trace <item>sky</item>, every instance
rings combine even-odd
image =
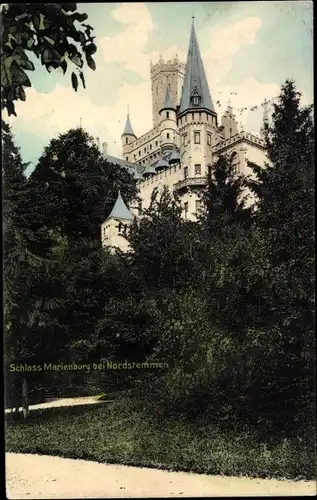
[[[181,61],[186,62],[192,18],[194,14],[197,35],[213,102],[220,118],[229,101],[236,112],[238,122],[243,124],[245,130],[258,134],[262,123],[263,109],[249,110],[264,100],[274,98],[287,78],[295,80],[297,88],[302,94],[302,104],[310,104],[313,100],[313,12],[312,1],[296,1],[222,2],[184,3],[180,2],[150,3],[78,3],[78,11],[88,13],[87,23],[94,27],[98,50],[94,57],[96,64],[95,72],[87,67],[85,71],[86,89],[79,88],[77,94],[71,87],[70,75],[72,68],[68,70],[65,76],[58,69],[48,73],[35,58],[30,57],[36,65],[36,70],[28,73],[33,86],[26,90],[26,102],[16,102],[17,117],[10,117],[9,121],[24,161],[30,162],[27,173],[31,172],[49,141],[81,123],[83,128],[102,143],[107,141],[109,154],[121,157],[121,135],[124,128],[128,105],[134,131],[138,137],[152,128],[152,112],[150,82],[150,61],[157,63],[161,54],[165,60],[172,58],[177,54]],[[241,114],[240,109],[245,107],[249,109]]]

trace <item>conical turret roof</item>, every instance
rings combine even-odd
[[[145,169],[143,173],[143,176],[151,175],[155,175],[156,174],[156,170],[155,169],[152,165],[148,164]]]
[[[178,151],[174,150],[171,155],[169,159],[169,161],[170,163],[179,162],[181,158],[180,155],[180,153]]]
[[[180,105],[179,113],[199,107],[192,104],[191,96],[196,95],[200,97],[200,101],[199,108],[204,108],[214,113],[215,111],[212,101],[204,68],[196,35],[195,26],[193,20],[191,31],[184,81]]]
[[[113,208],[108,218],[108,219],[112,217],[118,219],[131,220],[131,222],[134,218],[134,216],[123,200],[123,199],[119,190],[117,199]]]
[[[155,166],[156,171],[157,170],[161,170],[164,169],[169,168],[169,163],[162,157],[161,156]]]
[[[129,113],[128,112],[126,122],[123,134],[121,135],[131,135],[135,137],[136,137],[133,131],[130,119]]]
[[[161,111],[170,109],[171,110],[176,110],[175,106],[173,104],[170,89],[168,85],[166,88],[164,104],[160,111],[161,113]]]

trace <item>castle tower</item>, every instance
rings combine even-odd
[[[122,141],[122,154],[124,159],[128,161],[130,160],[129,155],[129,154],[131,150],[131,143],[133,143],[137,138],[133,131],[130,119],[129,112],[128,112],[125,126],[124,131],[121,137]]]
[[[117,249],[124,251],[128,251],[130,247],[128,242],[125,237],[135,217],[125,203],[122,198],[120,191],[119,190],[116,202],[109,216],[101,226],[101,241],[103,247],[109,247],[113,252]]]
[[[217,132],[217,117],[211,97],[203,64],[196,35],[195,26],[193,20],[191,31],[184,82],[179,110],[178,112],[177,119],[181,143],[180,150],[183,168],[185,169],[184,176],[191,178],[207,175],[208,167],[212,162],[212,148],[216,142]]]
[[[222,133],[224,140],[228,139],[234,136],[239,133],[238,127],[238,123],[237,123],[235,115],[233,114],[233,110],[230,104],[228,104],[227,109],[222,117],[222,122],[221,120],[222,128]]]
[[[152,113],[153,127],[159,125],[161,119],[160,112],[164,104],[166,89],[168,87],[170,91],[172,103],[175,109],[179,106],[185,71],[185,65],[178,60],[177,55],[173,61],[169,60],[165,62],[162,57],[160,59],[158,63],[154,65],[151,64],[151,79],[152,101]]]
[[[162,154],[165,150],[172,150],[178,142],[177,138],[178,136],[177,124],[176,113],[176,108],[172,100],[170,89],[167,85],[165,95],[165,99],[162,107],[159,112],[161,118],[160,125],[160,140],[161,150]]]

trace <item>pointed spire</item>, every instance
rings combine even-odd
[[[169,86],[167,86],[166,89],[165,98],[163,106],[160,111],[160,113],[164,110],[176,110],[175,106],[173,104],[171,95]]]
[[[268,102],[266,98],[265,97],[263,104],[263,121],[262,126],[260,130],[260,135],[262,139],[265,138],[265,134],[269,125],[268,112]]]
[[[195,30],[194,19],[193,20],[189,44],[184,82],[181,100],[180,104],[179,113],[196,108],[205,108],[215,114],[215,110],[211,98],[206,76],[202,60]]]
[[[108,219],[112,217],[118,219],[131,220],[135,219],[132,213],[123,200],[119,189],[118,193],[118,196],[115,204],[108,218]]]
[[[137,137],[136,136],[133,131],[130,119],[129,112],[129,106],[128,108],[127,117],[125,126],[124,131],[122,135],[131,135],[135,137]]]

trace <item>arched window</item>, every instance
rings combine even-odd
[[[128,137],[126,137],[126,144],[128,144]]]
[[[240,161],[239,156],[237,152],[232,152],[230,157],[231,163],[233,167],[234,172],[235,174],[239,173],[240,169]]]

